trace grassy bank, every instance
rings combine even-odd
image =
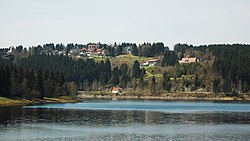
[[[99,92],[93,93],[95,92],[87,93],[81,93],[79,94],[79,98],[88,99],[96,99],[94,98],[101,99],[122,99],[127,100],[125,99],[132,100],[182,100],[203,101],[226,101],[241,100],[250,101],[250,96],[248,95],[243,95],[243,94],[236,97],[237,96],[228,96],[223,94],[203,93],[162,93],[154,94],[142,91],[127,91],[120,95],[111,94],[110,92]]]
[[[67,96],[61,96],[63,97],[55,98],[51,98],[45,97],[42,99],[35,99],[31,100],[23,99],[13,99],[2,97],[0,97],[0,106],[16,106],[31,105],[38,104],[55,103],[71,103],[78,102],[78,100],[74,98]]]
[[[17,100],[1,97],[0,98],[0,106],[12,106],[27,105],[32,103],[32,101],[30,100],[23,99],[21,100]]]

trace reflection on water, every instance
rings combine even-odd
[[[122,100],[121,102],[111,103],[112,104],[116,105],[115,110],[88,110],[73,108],[66,109],[64,104],[56,104],[56,108],[50,108],[54,105],[48,105],[42,108],[36,107],[30,107],[26,108],[18,107],[0,107],[0,140],[72,140],[246,140],[250,138],[250,112],[230,112],[229,110],[225,111],[203,112],[167,112],[144,110],[119,110],[116,108],[128,102]],[[157,106],[157,101],[143,101],[139,104],[152,105]],[[138,102],[130,102],[130,108],[134,105],[138,105]],[[250,107],[250,104],[238,104],[238,106]],[[92,102],[93,105],[99,105],[95,102]],[[58,108],[58,106],[65,107],[63,108]],[[175,102],[171,102],[170,104],[175,104]],[[146,109],[148,107],[140,107]],[[208,103],[204,103],[205,106]],[[105,103],[109,105],[110,103]]]

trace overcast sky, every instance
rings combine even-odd
[[[99,42],[109,43],[133,42],[137,43],[150,42],[164,42],[165,45],[171,47],[177,43],[185,43],[197,45],[203,44],[226,43],[250,43],[250,0],[0,0],[0,47],[5,47],[21,45],[27,46],[49,43],[80,43],[84,44],[90,42]]]

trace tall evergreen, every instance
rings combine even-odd
[[[131,53],[135,56],[138,56],[138,50],[136,44],[134,44],[131,49]]]
[[[153,76],[151,80],[151,89],[150,90],[154,92],[155,90],[156,92],[156,84],[157,86],[155,76]]]
[[[163,77],[162,88],[165,90],[170,91],[171,90],[171,86],[170,77],[167,73],[168,72],[164,72]]]
[[[213,92],[217,94],[218,93],[220,92],[220,79],[218,78],[216,79],[214,79],[213,82]]]
[[[111,84],[115,85],[115,86],[119,84],[119,68],[117,67],[115,67],[112,72]]]
[[[140,74],[140,63],[136,60],[134,63],[132,70],[132,77],[135,78],[139,78]]]
[[[166,51],[164,55],[164,58],[162,60],[162,66],[174,66],[175,65],[177,61],[177,57],[175,52],[173,51]]]

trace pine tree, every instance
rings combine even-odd
[[[156,90],[156,80],[154,75],[151,80],[151,91],[155,92]]]
[[[220,93],[220,88],[219,83],[220,85],[220,79],[218,77],[217,79],[213,80],[213,91],[216,95],[219,91]]]
[[[144,89],[145,83],[144,84],[144,79],[143,75],[140,75],[139,81],[139,85],[140,89]]]
[[[136,60],[134,63],[132,73],[132,77],[135,78],[139,78],[140,74],[140,63]]]
[[[194,89],[197,89],[199,85],[199,81],[198,74],[195,74],[194,87]]]
[[[167,73],[168,72],[164,72],[163,77],[162,88],[165,90],[170,91],[171,90],[171,86],[170,77]]]
[[[43,75],[43,71],[40,69],[39,69],[36,75],[34,83],[34,91],[35,89],[37,93],[37,97],[39,98],[43,98],[44,96],[44,88],[43,77],[42,79]]]
[[[122,54],[122,50],[123,50],[121,45],[120,45],[116,47],[115,50],[116,53],[115,53],[117,56]]]
[[[4,64],[0,64],[1,65],[0,68],[0,95],[6,97],[10,97],[11,87],[10,74],[10,70],[8,66],[9,65]]]
[[[115,67],[113,70],[112,75],[111,84],[115,85],[115,86],[119,84],[119,71],[118,67]]]
[[[136,45],[135,43],[132,47],[131,52],[134,56],[138,56],[138,50]]]
[[[232,91],[231,86],[231,82],[227,79],[226,79],[223,84],[223,92],[226,93],[231,93]]]

